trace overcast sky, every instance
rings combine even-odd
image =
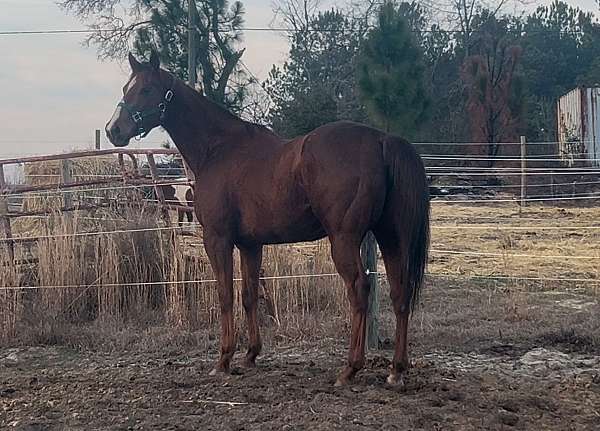
[[[79,148],[88,148],[92,146],[94,129],[103,127],[121,96],[121,88],[129,73],[125,65],[114,62],[98,62],[94,48],[86,48],[81,45],[82,34],[60,35],[38,35],[0,36],[0,157],[37,154],[46,154]],[[60,9],[53,0],[0,0],[0,31],[20,30],[67,29],[84,28],[80,22]],[[288,51],[285,39],[276,33],[246,32],[244,44],[247,48],[243,59],[252,72],[261,79],[265,78],[273,63],[280,63]],[[246,14],[246,27],[267,27],[272,19],[271,0],[245,0]],[[596,0],[570,0],[569,3],[589,10],[598,11]],[[164,135],[154,132],[144,141],[135,145],[155,146],[165,139]],[[103,147],[108,146],[103,135]],[[547,0],[538,3],[551,3]]]

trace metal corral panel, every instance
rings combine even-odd
[[[588,158],[593,166],[600,166],[600,88],[576,88],[560,98],[557,104],[558,136],[560,157],[573,164],[573,159],[579,159]]]

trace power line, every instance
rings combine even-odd
[[[123,32],[123,29],[50,29],[46,30],[6,30],[0,31],[0,36],[39,35],[83,34],[100,33],[112,33]],[[320,29],[312,28],[298,29],[279,27],[242,27],[233,30],[251,32],[266,32],[289,33],[355,33],[364,32],[364,29]],[[571,35],[583,35],[587,33],[582,30],[562,30],[558,31],[548,30],[535,30],[527,32],[525,31],[518,35],[514,33],[514,36],[522,37],[527,35],[544,34]],[[454,34],[463,34],[462,30],[423,29],[425,30],[409,30],[413,33],[422,34],[433,34],[437,33]],[[232,31],[229,29],[221,29],[222,33]],[[366,27],[367,31],[376,27]]]

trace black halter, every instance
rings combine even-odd
[[[173,91],[169,88],[165,94],[163,99],[156,108],[151,109],[144,111],[140,111],[123,101],[120,101],[117,106],[123,108],[129,113],[131,118],[138,127],[138,136],[142,138],[146,137],[150,132],[150,130],[146,130],[143,123],[144,119],[154,115],[158,115],[159,122],[162,126],[168,104],[170,103],[173,97]]]

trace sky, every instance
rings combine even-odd
[[[99,62],[95,49],[82,46],[82,34],[58,35],[28,35],[0,36],[0,158],[41,154],[48,154],[93,147],[94,129],[103,129],[121,95],[121,88],[129,75],[128,64],[115,61]],[[84,25],[57,6],[55,0],[0,0],[0,31],[27,30],[82,29]],[[287,43],[283,35],[272,32],[245,32],[244,43],[246,50],[242,59],[255,76],[261,79],[266,77],[273,64],[280,64],[287,54]],[[272,20],[271,0],[244,0],[246,27],[268,27]],[[155,147],[167,139],[163,131],[154,131],[145,140],[131,144],[140,147]],[[587,10],[598,11],[596,0],[572,0],[568,2]],[[110,148],[109,144],[102,132],[102,148]],[[551,3],[547,0],[537,4]]]

